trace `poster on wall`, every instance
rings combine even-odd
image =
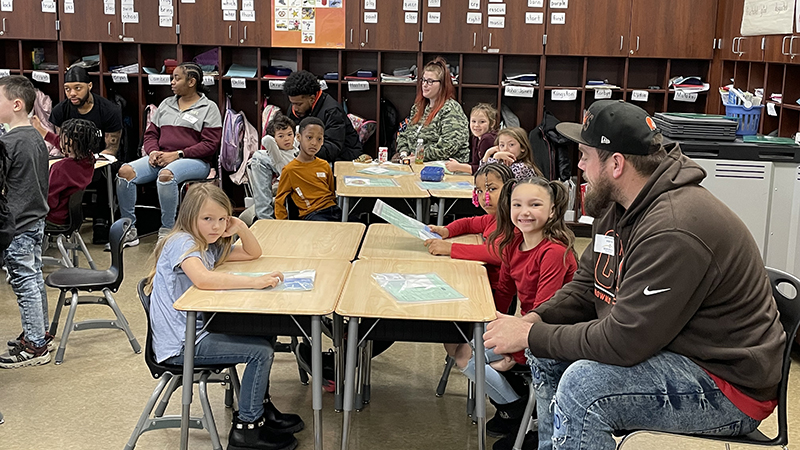
[[[742,36],[772,35],[775,34],[792,34],[795,18],[795,6],[796,0],[745,0],[741,29]]]
[[[273,13],[273,23],[271,35],[273,47],[307,48],[345,48],[345,0],[272,0]]]

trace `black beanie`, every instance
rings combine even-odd
[[[65,83],[72,83],[76,82],[85,83],[91,83],[88,73],[84,67],[74,66],[67,70],[65,77]]]

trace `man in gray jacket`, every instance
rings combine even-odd
[[[676,143],[665,147],[652,119],[640,108],[622,101],[596,101],[584,115],[583,124],[559,123],[557,131],[580,145],[580,166],[590,186],[584,202],[588,214],[594,217],[592,244],[585,251],[573,281],[523,319],[501,315],[487,327],[486,346],[498,353],[511,353],[527,347],[537,393],[540,449],[615,449],[612,431],[642,429],[737,436],[754,430],[775,409],[785,336],[757,245],[742,221],[724,204],[699,185],[706,173],[682,153]]]

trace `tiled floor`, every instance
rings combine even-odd
[[[6,421],[0,428],[0,450],[60,449],[91,450],[123,449],[156,382],[151,377],[141,355],[134,354],[122,332],[110,330],[91,330],[73,333],[70,337],[64,364],[0,371],[0,409]],[[454,370],[445,396],[436,399],[434,391],[445,360],[442,345],[398,343],[373,361],[372,401],[362,412],[354,414],[350,449],[477,449],[476,429],[465,413],[466,379]],[[297,434],[301,450],[313,448],[310,386],[301,386],[292,356],[284,353],[276,356],[271,379],[271,393],[276,404],[281,410],[300,414],[306,421],[307,429]],[[145,337],[144,315],[135,292],[135,284],[146,273],[156,237],[142,238],[142,245],[125,251],[125,280],[116,298],[142,345]],[[0,337],[3,341],[18,334],[20,326],[15,298],[8,284],[0,283]],[[631,442],[630,449],[688,449],[725,448],[687,440],[646,437]],[[340,444],[341,416],[333,411],[333,395],[324,394],[324,447],[331,450]],[[140,439],[136,449],[179,449],[179,429],[150,431]],[[210,386],[211,403],[223,443],[227,441],[232,412],[223,405],[223,387]],[[797,418],[800,383],[796,369],[790,387],[790,441],[800,443],[800,422]],[[88,305],[78,308],[76,320],[113,316],[108,308]],[[207,433],[201,430],[190,430],[190,449],[211,449]],[[109,265],[109,256],[91,245],[94,257],[100,268]],[[168,412],[179,413],[180,392],[174,396]],[[768,433],[774,433],[776,420],[772,416],[761,428]],[[58,292],[48,290],[51,315]],[[201,412],[196,401],[192,411]],[[589,241],[582,240],[580,249]],[[490,405],[487,413],[494,414]]]

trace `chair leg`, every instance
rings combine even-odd
[[[291,350],[294,353],[295,357],[298,362],[298,367],[299,377],[302,385],[307,386],[309,380],[308,373],[300,366],[297,352],[297,348],[299,344],[298,340],[296,336],[292,336],[290,344]]]
[[[230,378],[230,382],[233,390],[234,398],[236,402],[235,408],[238,410],[238,402],[240,398],[240,392],[241,388],[239,375],[237,370],[235,366],[231,366],[228,370]]]
[[[135,447],[139,437],[143,432],[146,423],[149,419],[151,413],[158,399],[162,394],[165,388],[172,377],[172,373],[165,372],[150,397],[133,431],[129,440],[123,450],[133,450]]]
[[[52,336],[55,336],[57,331],[59,318],[60,318],[61,311],[65,301],[65,297],[66,291],[61,290],[59,296],[59,297],[51,324],[49,332]]]
[[[363,390],[363,400],[364,404],[369,404],[371,395],[371,363],[373,352],[373,341],[370,340],[366,342],[365,355],[364,375]]]
[[[169,403],[169,401],[174,392],[182,385],[182,375],[174,376],[164,392],[164,395],[162,396],[157,408],[155,410],[154,417],[159,418],[163,416]],[[169,375],[172,377],[172,374]]]
[[[73,322],[79,299],[78,291],[73,288],[70,307],[64,329],[55,360],[55,365],[60,365],[63,361],[65,351],[69,335],[74,328]]]
[[[473,423],[476,423],[473,414],[475,407],[476,400],[475,397],[475,383],[471,379],[468,383],[467,410],[467,415],[473,418]]]
[[[364,360],[366,352],[365,351],[365,345],[363,344],[357,348],[357,355],[356,362],[357,360],[356,375],[356,383],[355,387],[356,391],[354,408],[358,411],[362,410],[364,406],[363,397],[364,376],[365,378],[364,369],[365,365]]]
[[[96,266],[86,245],[81,236],[79,232],[76,231],[73,236],[77,244],[80,248],[87,260],[89,267],[94,270],[97,270]]]
[[[57,246],[62,257],[61,259],[64,266],[68,268],[70,267],[74,267],[68,251],[65,246],[64,240],[65,240],[64,235],[58,235],[57,240]]]
[[[522,422],[518,431],[514,445],[512,450],[521,450],[525,436],[532,420],[532,416],[536,403],[535,389],[532,382],[529,382],[529,394],[524,413]]]
[[[200,377],[199,384],[199,396],[203,411],[203,416],[201,419],[202,424],[209,432],[213,450],[222,450],[222,448],[211,408],[209,403],[207,391],[207,381],[210,374],[209,372],[203,372]]]
[[[126,334],[134,352],[138,354],[141,353],[141,347],[132,332],[128,323],[113,297],[109,289],[106,288],[102,290],[109,307],[113,310],[117,318],[119,325]]]
[[[438,384],[436,391],[436,397],[440,397],[444,394],[449,378],[450,373],[452,369],[455,364],[455,359],[448,355],[446,358],[446,364]]]

